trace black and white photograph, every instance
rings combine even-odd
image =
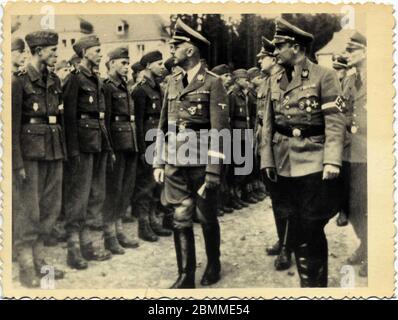
[[[313,13],[300,10],[275,13],[266,10],[249,13],[149,13],[141,14],[126,10],[121,13],[65,14],[50,7],[41,14],[13,13],[10,17],[10,105],[3,106],[3,112],[11,113],[12,201],[11,285],[16,290],[37,289],[211,289],[256,288],[368,288],[368,259],[375,259],[378,253],[369,249],[368,222],[368,154],[368,54],[369,12],[329,11]]]

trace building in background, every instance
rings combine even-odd
[[[144,53],[154,50],[160,50],[166,59],[170,55],[168,42],[170,38],[170,24],[169,15],[141,15],[124,15],[80,15],[69,16],[55,15],[54,31],[58,32],[59,36],[59,43],[58,52],[59,60],[67,60],[74,54],[73,45],[80,37],[86,34],[94,33],[98,35],[102,44],[102,48],[104,57],[100,66],[100,72],[103,77],[106,73],[106,69],[105,65],[107,52],[118,46],[125,45],[129,47],[131,62],[134,62],[140,59]],[[13,23],[13,35],[23,37],[28,33],[33,31],[42,29],[41,24],[43,16],[35,16],[15,16]]]

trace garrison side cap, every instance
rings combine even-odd
[[[212,72],[220,76],[226,74],[230,74],[231,72],[231,71],[228,65],[224,64],[222,64],[214,67],[211,71]]]
[[[301,45],[307,46],[312,43],[314,39],[313,35],[293,25],[284,19],[282,18],[276,18],[275,21],[276,26],[274,38],[273,43],[276,44],[280,43],[293,42],[297,43]]]
[[[185,42],[189,42],[197,46],[201,47],[206,46],[210,46],[210,41],[209,41],[203,36],[198,32],[193,29],[186,24],[179,18],[176,23],[175,28],[175,30],[171,40],[170,39],[170,44],[175,44]]]

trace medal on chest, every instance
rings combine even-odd
[[[90,96],[89,99],[89,103],[92,104],[94,100],[92,96]]]
[[[36,112],[39,108],[39,106],[37,102],[36,102],[34,103],[33,104],[33,110]]]
[[[198,109],[194,106],[192,106],[188,108],[188,112],[192,115],[195,115],[196,113],[196,109]]]

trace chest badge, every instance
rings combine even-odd
[[[301,75],[302,78],[308,78],[309,72],[309,70],[307,69],[303,69]]]
[[[282,106],[284,106],[288,104],[289,102],[290,97],[288,96],[286,96],[283,101],[282,104]]]
[[[155,109],[156,109],[156,103],[154,101],[152,104],[152,108]]]
[[[197,108],[193,106],[192,106],[188,108],[188,112],[192,115],[195,115],[196,114],[196,110]]]
[[[299,109],[302,110],[304,109],[305,105],[306,104],[302,101],[300,101],[299,104]]]
[[[89,103],[92,104],[94,100],[92,96],[90,96],[89,99]]]
[[[33,110],[36,112],[39,108],[39,107],[38,103],[34,102],[36,103],[33,103]]]
[[[199,74],[197,77],[197,78],[199,81],[203,81],[204,79],[204,78],[203,74]]]

